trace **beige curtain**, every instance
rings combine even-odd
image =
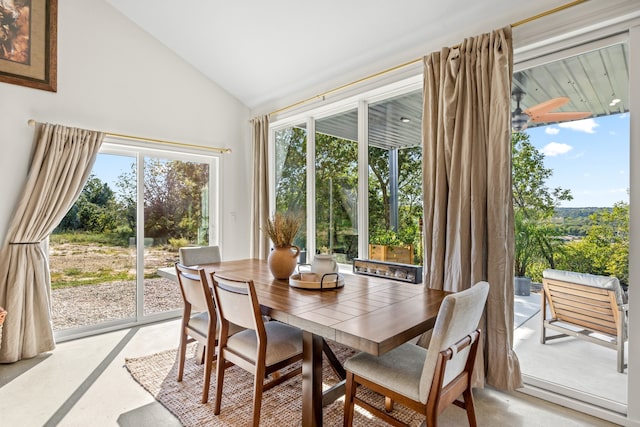
[[[457,48],[445,48],[424,58],[423,158],[425,278],[425,284],[433,288],[454,291],[464,290],[482,279],[491,283],[484,322],[486,381],[497,388],[511,390],[523,386],[518,359],[513,349],[513,227],[511,181],[510,106],[510,91],[512,72],[512,44],[510,27],[467,39]],[[482,362],[478,374],[482,378]]]
[[[252,182],[251,243],[251,254],[252,258],[266,259],[269,253],[269,240],[266,234],[261,230],[264,230],[269,214],[269,194],[268,159],[269,117],[266,115],[251,120],[252,128],[253,154]]]
[[[90,173],[103,137],[102,133],[48,124],[38,125],[35,149],[28,177],[8,231],[6,241],[0,252],[0,303],[7,311],[0,349],[0,363],[8,363],[35,356],[43,352],[52,350],[55,346],[51,321],[50,278],[47,257],[43,250],[43,242],[59,223],[78,197]]]

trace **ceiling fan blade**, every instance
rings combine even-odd
[[[555,113],[548,113],[542,114],[535,116],[531,116],[531,121],[539,123],[542,122],[558,122],[575,120],[587,118],[593,114],[590,112],[557,112]]]
[[[550,111],[558,108],[568,103],[570,98],[564,97],[557,97],[559,98],[554,98],[536,105],[524,110],[525,113],[532,117],[549,112]]]

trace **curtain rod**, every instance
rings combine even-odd
[[[417,63],[424,59],[421,57],[379,72],[340,86],[317,95],[307,98],[274,111],[268,114],[270,116],[278,114],[317,99],[321,99],[329,95],[347,88],[356,85],[365,81],[370,80],[397,70]],[[589,0],[575,0],[552,9],[545,11],[531,17],[524,19],[512,24],[511,27],[514,28],[552,14],[572,7],[585,2]]]
[[[228,148],[213,147],[170,141],[165,140],[129,135],[110,132],[103,132],[107,136],[114,137],[129,140],[145,142],[149,142],[180,147],[211,151],[224,154],[225,153],[231,153],[232,149]],[[30,126],[35,126],[37,122],[33,119],[29,119],[27,123]]]

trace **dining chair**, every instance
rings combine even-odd
[[[179,247],[179,261],[182,265],[189,266],[222,262],[221,258],[219,246],[196,246],[192,247]]]
[[[186,348],[188,343],[197,341],[203,350],[197,357],[203,356],[204,370],[204,380],[202,398],[202,403],[206,403],[208,399],[212,364],[215,359],[215,350],[217,339],[217,317],[211,292],[206,274],[203,268],[188,267],[176,262],[175,267],[177,277],[184,303],[183,315],[181,324],[180,341],[178,356],[178,382],[182,382],[186,355]],[[229,333],[234,333],[242,329],[232,324]]]
[[[360,353],[345,361],[346,383],[344,426],[352,426],[355,403],[394,426],[406,426],[390,415],[394,400],[426,416],[426,426],[437,427],[437,416],[452,403],[465,409],[470,426],[477,426],[471,385],[473,370],[481,331],[477,328],[484,309],[489,289],[488,282],[479,282],[469,289],[446,296],[439,310],[428,350],[413,343],[406,343],[380,356]],[[355,394],[359,384],[385,396],[385,411],[376,408]],[[462,395],[463,401],[457,400]]]
[[[253,425],[257,427],[260,421],[261,404],[263,392],[301,373],[300,366],[285,373],[281,372],[264,381],[269,375],[302,359],[302,330],[276,321],[264,322],[253,281],[233,279],[212,273],[213,293],[220,324],[217,371],[217,379],[214,414],[220,414],[225,370],[229,362],[254,374],[253,405]],[[233,323],[247,329],[231,335],[230,330]]]

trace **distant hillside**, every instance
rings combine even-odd
[[[554,221],[562,230],[564,235],[571,236],[585,236],[591,224],[588,217],[598,211],[609,210],[609,211],[613,208],[603,207],[587,207],[575,208],[561,207],[555,209]]]
[[[610,210],[613,208],[591,207],[583,207],[577,208],[559,207],[555,209],[555,216],[562,218],[588,218],[588,216],[598,211],[605,210]]]

